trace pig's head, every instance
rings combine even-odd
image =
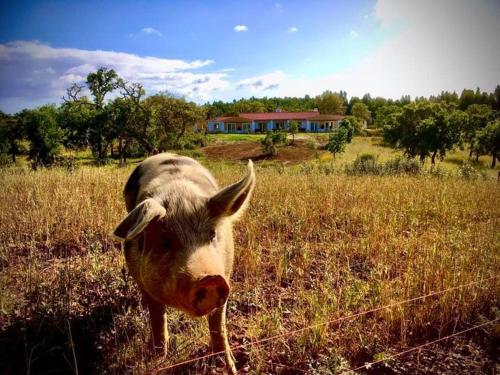
[[[200,316],[208,314],[225,303],[230,291],[228,278],[232,264],[232,236],[230,223],[236,219],[245,209],[255,184],[255,176],[252,163],[249,162],[247,175],[241,180],[208,197],[195,190],[186,189],[182,184],[177,190],[173,185],[162,195],[146,199],[130,212],[114,231],[115,236],[126,241],[127,261],[131,272],[145,291],[158,301],[182,310],[193,316]]]

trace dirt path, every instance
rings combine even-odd
[[[314,158],[316,154],[316,150],[309,148],[305,139],[297,139],[293,145],[278,148],[278,155],[274,156],[263,155],[261,144],[257,142],[250,141],[236,142],[218,143],[210,145],[202,149],[202,150],[209,159],[217,160],[238,161],[244,161],[250,159],[257,162],[262,160],[279,161],[285,164],[298,164],[304,161],[309,160]]]

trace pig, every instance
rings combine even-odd
[[[138,285],[142,295],[143,303],[149,311],[152,334],[151,345],[157,354],[166,355],[168,340],[168,331],[165,319],[166,306],[181,310],[193,317],[207,316],[213,352],[224,352],[228,369],[232,374],[236,374],[235,362],[228,342],[226,326],[226,306],[230,290],[229,280],[232,272],[234,252],[233,231],[232,224],[244,212],[254,188],[256,179],[252,161],[248,161],[246,177],[223,189],[219,189],[215,180],[208,170],[191,158],[168,153],[163,153],[148,158],[138,165],[129,177],[123,192],[127,215],[114,231],[114,235],[123,241],[124,255],[129,272]]]

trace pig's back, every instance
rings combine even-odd
[[[127,211],[131,211],[137,204],[148,196],[152,196],[167,190],[175,184],[179,188],[190,188],[195,189],[204,195],[210,196],[216,193],[218,189],[217,183],[210,173],[203,166],[193,159],[188,157],[167,153],[162,153],[148,158],[139,164],[132,172],[124,188],[124,194]]]

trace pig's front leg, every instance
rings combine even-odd
[[[235,362],[233,355],[230,348],[227,335],[226,322],[226,304],[217,309],[212,313],[208,317],[209,328],[211,337],[212,347],[213,352],[219,352],[224,351],[225,354],[227,367],[231,374],[236,375],[237,373]]]
[[[165,313],[166,307],[162,304],[158,302],[151,297],[145,292],[143,292],[142,295],[143,304],[148,308],[150,317],[151,327],[151,339],[150,343],[153,350],[156,355],[165,355],[167,351],[168,337],[168,329],[166,325]]]

